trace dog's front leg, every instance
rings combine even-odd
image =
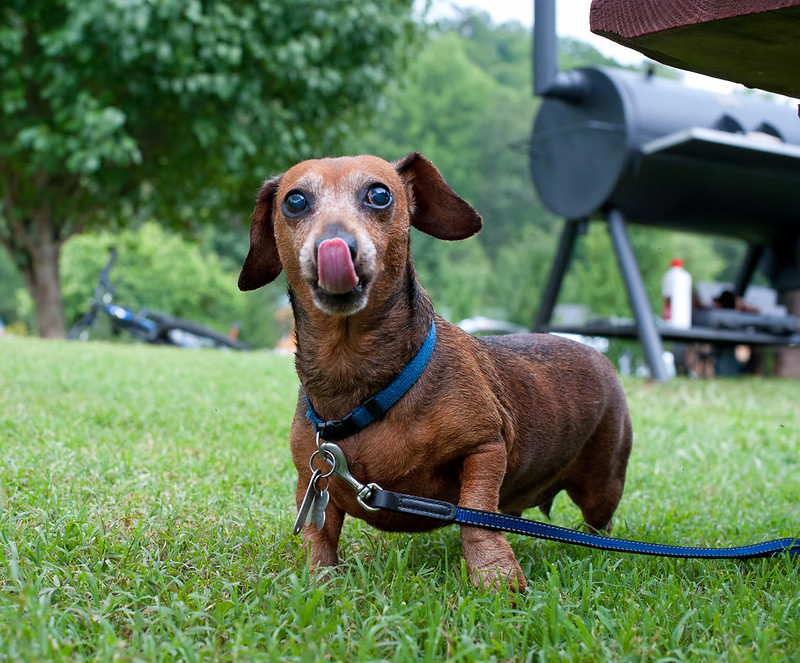
[[[526,581],[509,544],[503,534],[462,525],[461,532],[463,553],[471,580],[476,586],[496,590],[504,584],[513,590],[525,591]],[[504,443],[500,442],[464,458],[463,465],[459,506],[463,508],[469,508],[496,512],[498,508],[500,486],[505,475],[506,463],[506,449]]]
[[[308,562],[311,570],[322,569],[326,567],[332,567],[338,564],[338,545],[344,518],[344,512],[331,500],[325,511],[325,521],[322,529],[318,530],[315,524],[305,525],[302,530],[304,545],[308,553]],[[300,496],[303,485],[302,479],[298,484],[298,497],[297,502],[299,510],[302,500]]]

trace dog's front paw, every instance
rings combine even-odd
[[[334,538],[325,529],[318,531],[314,525],[306,525],[303,530],[304,544],[308,553],[308,563],[312,571],[316,571],[323,573],[338,565],[339,561],[337,549],[338,537],[338,529],[334,531]]]
[[[324,552],[317,550],[312,546],[311,551],[308,558],[309,562],[309,566],[312,570],[321,572],[323,573],[339,564],[339,560],[335,550],[331,551],[326,550]]]
[[[499,533],[490,533],[464,528],[462,532],[462,540],[464,556],[468,572],[471,580],[476,587],[496,591],[506,588],[512,591],[523,592],[526,587],[526,580],[510,546],[503,535]]]
[[[469,569],[471,580],[476,587],[496,591],[506,588],[512,591],[521,592],[525,591],[526,587],[526,581],[520,568],[515,559],[512,559],[511,564],[502,565],[497,563],[484,568]]]

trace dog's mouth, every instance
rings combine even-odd
[[[322,241],[317,250],[317,275],[318,285],[320,289],[331,295],[344,295],[352,291],[359,286],[359,278],[356,271],[350,246],[342,238],[332,238]]]
[[[354,252],[346,241],[340,238],[330,238],[321,242],[317,248],[316,282],[311,284],[314,292],[315,303],[323,312],[334,315],[351,315],[362,309],[366,304],[366,290],[370,280],[364,275],[359,276],[354,259]]]

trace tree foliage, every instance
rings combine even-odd
[[[382,90],[393,81],[402,67],[416,31],[410,17],[411,0],[127,0],[9,0],[0,11],[0,239],[23,274],[36,303],[43,335],[63,334],[58,275],[58,253],[65,239],[91,225],[104,225],[133,216],[125,211],[146,205],[160,217],[184,224],[220,218],[221,210],[238,209],[265,175],[298,159],[336,150],[353,126],[379,104]]]

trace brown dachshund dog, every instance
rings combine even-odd
[[[291,453],[298,472],[297,499],[298,509],[311,478],[309,460],[316,447],[315,431],[306,415],[310,403],[322,419],[341,418],[388,385],[419,350],[433,323],[437,334],[433,353],[419,380],[380,419],[339,442],[354,478],[387,490],[452,502],[462,507],[517,514],[537,505],[547,514],[555,494],[565,489],[591,528],[610,531],[613,514],[622,495],[633,436],[624,392],[611,363],[595,350],[556,336],[535,333],[477,339],[436,315],[429,297],[419,284],[410,252],[410,226],[442,240],[469,238],[482,228],[481,216],[446,184],[434,164],[416,152],[392,164],[371,155],[306,161],[265,182],[257,198],[250,233],[250,248],[238,282],[243,291],[269,284],[285,269],[296,325],[296,367],[302,387],[291,431]],[[441,522],[396,513],[367,511],[359,504],[351,487],[331,476],[327,516],[321,531],[311,524],[302,528],[312,567],[335,565],[344,514],[349,514],[387,531],[424,531],[440,526]],[[524,590],[525,578],[503,534],[464,526],[460,531],[467,568],[475,585],[489,587],[501,582],[513,589]]]

